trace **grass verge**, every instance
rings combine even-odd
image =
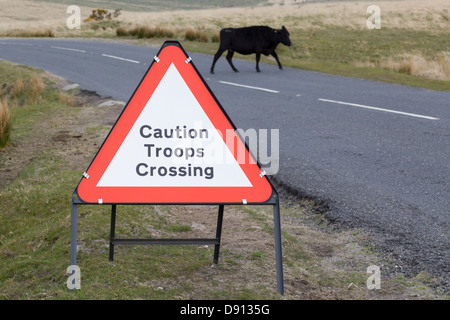
[[[10,131],[10,112],[7,104],[6,101],[1,102],[3,101],[0,100],[0,150],[4,149],[7,145],[9,141]]]
[[[424,31],[415,31],[399,29],[393,30],[386,29],[378,30],[356,30],[344,27],[326,26],[319,29],[290,30],[293,46],[289,48],[280,44],[277,49],[280,60],[284,66],[339,75],[406,85],[441,91],[450,91],[450,55],[443,48],[450,48],[450,40],[446,32],[437,33]],[[214,41],[202,42],[184,41],[183,46],[189,51],[194,51],[214,55],[219,45]],[[266,63],[277,64],[273,58],[263,56],[261,60]],[[254,56],[246,56],[235,53],[236,58],[241,59],[254,60]],[[211,29],[209,39],[215,37]]]

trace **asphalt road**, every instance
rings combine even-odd
[[[330,75],[287,68],[281,71],[274,65],[261,64],[262,73],[255,73],[255,63],[235,59],[235,65],[241,72],[233,73],[223,56],[217,63],[214,75],[209,74],[212,56],[191,53],[193,61],[222,105],[238,128],[279,129],[279,170],[273,178],[303,196],[311,197],[327,206],[326,218],[342,225],[361,228],[372,233],[383,252],[397,259],[397,266],[393,267],[413,275],[422,270],[444,279],[443,290],[450,288],[450,92],[439,92],[404,86]],[[76,40],[0,39],[0,58],[43,69],[79,84],[82,88],[116,100],[128,101],[159,48],[135,46],[110,42]]]

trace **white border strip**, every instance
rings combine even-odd
[[[404,115],[431,120],[439,120],[439,118],[416,114],[403,112],[394,110],[375,107],[364,105],[345,102],[326,99],[319,98],[318,100],[326,102],[328,102],[340,104],[353,106],[363,108],[374,110],[387,112]]]
[[[279,93],[279,91],[268,89],[257,87],[256,87],[245,85],[229,82],[223,81],[219,81],[220,83],[225,84],[241,87],[246,88],[263,91],[273,93]]]
[[[77,49],[69,48],[61,47],[51,46],[51,48],[62,50],[71,51],[80,52],[85,53],[87,51]]]
[[[120,60],[134,63],[139,64],[140,62],[138,61],[124,58],[111,55],[103,54],[102,55],[102,56],[111,58]]]
[[[22,43],[6,42],[0,42],[0,44],[5,45],[17,45],[28,46],[32,46],[32,44],[26,43]]]

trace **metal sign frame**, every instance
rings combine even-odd
[[[277,284],[277,289],[280,294],[284,294],[283,266],[282,261],[281,229],[279,195],[269,179],[262,172],[261,177],[266,178],[273,192],[266,201],[258,202],[194,202],[141,202],[137,203],[131,202],[88,202],[83,200],[78,194],[78,188],[82,180],[88,177],[85,171],[72,196],[71,219],[71,229],[70,262],[71,266],[77,266],[77,241],[78,205],[111,205],[111,214],[109,260],[113,262],[114,256],[114,246],[119,245],[137,244],[144,245],[162,245],[211,244],[215,245],[213,262],[217,265],[219,258],[223,218],[225,205],[240,205],[244,204],[253,205],[273,205],[273,214],[275,249]],[[217,205],[219,206],[215,238],[172,239],[125,239],[115,238],[115,223],[116,219],[117,205]],[[152,66],[154,62],[158,60],[159,53],[167,46],[176,46],[180,48],[186,56],[186,63],[191,63],[195,71],[215,101],[234,130],[245,146],[246,150],[250,153],[247,143],[239,136],[235,126],[210,89],[192,62],[190,57],[186,53],[178,41],[166,41],[163,45],[138,86],[133,94],[116,122],[118,121]],[[105,143],[104,141],[102,145],[89,166],[90,167]],[[114,125],[105,140],[106,141],[114,128]],[[256,160],[256,165],[260,168],[260,164]]]

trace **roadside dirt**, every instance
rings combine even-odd
[[[406,284],[388,275],[382,274],[381,290],[368,290],[366,280],[370,275],[365,272],[369,265],[382,265],[386,262],[371,252],[365,244],[370,243],[370,237],[357,230],[339,230],[324,226],[328,223],[316,212],[313,201],[297,199],[280,189],[283,241],[285,295],[281,299],[431,299],[435,297],[431,290],[420,285],[420,291],[414,285]],[[142,285],[165,289],[178,287],[181,282],[190,283],[195,289],[187,296],[180,296],[181,299],[194,299],[209,290],[212,282],[216,291],[231,291],[238,287],[250,291],[262,288],[273,288],[273,296],[276,296],[276,279],[273,235],[271,231],[272,207],[262,206],[225,206],[220,262],[187,276],[180,275],[179,279],[159,279]],[[16,178],[19,172],[27,166],[44,148],[52,146],[56,154],[64,159],[68,166],[81,172],[87,167],[123,108],[124,104],[114,103],[98,106],[109,100],[92,93],[82,91],[74,95],[77,103],[75,115],[59,113],[52,116],[50,122],[43,122],[37,126],[40,134],[9,148],[5,151],[6,164],[0,167],[0,189]],[[171,206],[162,213],[170,223],[190,226],[190,231],[182,237],[214,237],[218,206]],[[69,84],[64,79],[46,74],[60,90]]]
[[[98,144],[102,142],[97,130],[86,130],[89,128],[97,128],[103,126],[107,126],[111,127],[115,120],[123,105],[117,104],[107,107],[94,108],[109,99],[102,98],[91,92],[82,91],[74,95],[76,106],[81,110],[74,119],[73,116],[59,113],[36,125],[34,131],[39,134],[31,134],[19,144],[14,143],[2,152],[5,157],[5,163],[0,168],[0,189],[15,179],[20,171],[28,166],[39,153],[39,150],[42,150],[50,146],[54,146],[55,153],[63,155],[72,167],[77,169],[81,166],[87,166],[92,156],[92,151],[98,149]],[[61,90],[71,84],[58,76],[47,73],[41,75],[55,83],[51,86]]]

